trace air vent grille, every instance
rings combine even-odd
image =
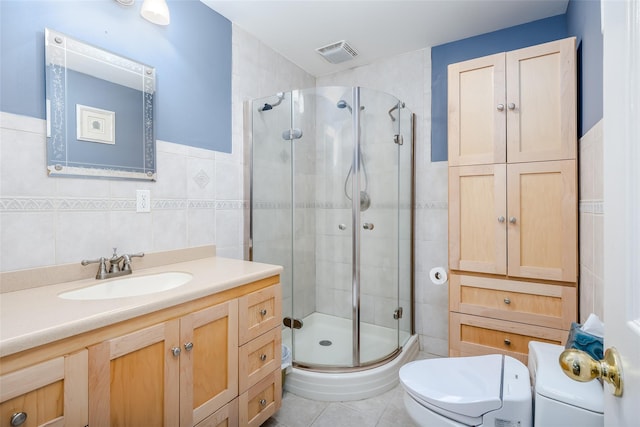
[[[317,48],[316,51],[321,55],[329,62],[335,64],[341,63],[351,59],[358,56],[358,52],[353,48],[344,40],[336,42],[323,47]]]

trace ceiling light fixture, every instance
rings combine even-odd
[[[170,15],[168,6],[165,0],[144,0],[140,13],[142,17],[151,22],[158,25],[168,25],[170,22]]]

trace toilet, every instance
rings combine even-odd
[[[405,391],[404,404],[410,416],[418,426],[433,427],[463,427],[467,426],[502,427],[544,427],[563,426],[600,427],[604,426],[603,409],[603,387],[598,381],[582,383],[572,380],[562,372],[558,360],[564,346],[532,341],[529,345],[529,367],[512,357],[495,354],[480,356],[431,359],[414,361],[406,364],[399,371],[400,381]]]

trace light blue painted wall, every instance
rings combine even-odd
[[[603,39],[601,31],[601,12],[599,0],[571,0],[567,10],[567,21],[569,34],[577,37],[579,45],[578,52],[579,78],[578,84],[579,88],[579,103],[578,130],[580,138],[603,118]]]
[[[553,17],[457,41],[433,47],[431,52],[432,60],[432,124],[431,157],[432,161],[447,161],[447,68],[449,64],[497,53],[504,52],[564,38],[569,36],[566,23],[566,17],[564,14]]]
[[[231,152],[231,23],[198,0],[167,0],[171,15],[171,24],[165,27],[154,25],[139,16],[141,0],[136,1],[134,6],[125,7],[112,0],[0,0],[0,111],[45,119],[44,27],[48,27],[99,47],[156,67],[157,73],[156,120],[156,138],[185,145],[226,152]]]

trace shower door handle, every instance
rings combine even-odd
[[[367,230],[373,230],[374,228],[374,224],[372,223],[364,223],[363,226],[364,229]]]

